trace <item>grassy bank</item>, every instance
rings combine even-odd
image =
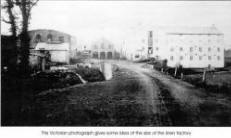
[[[3,126],[7,125],[8,126],[15,126],[24,124],[28,124],[30,121],[32,116],[38,116],[30,111],[36,108],[34,104],[37,94],[44,90],[62,88],[72,85],[81,84],[82,82],[78,75],[75,74],[77,73],[84,79],[89,82],[101,81],[105,80],[103,75],[98,69],[92,68],[82,67],[78,67],[73,70],[59,71],[54,71],[38,72],[26,78],[21,77],[4,73],[1,78],[2,79],[1,84],[2,90],[1,94],[2,96],[1,105],[2,103],[1,121]]]
[[[211,92],[220,93],[231,94],[231,72],[227,71],[225,72],[207,73],[206,76],[206,80],[204,83],[202,80],[202,74],[185,75],[183,79],[183,80],[188,82],[194,85],[199,87],[204,88],[208,91]]]

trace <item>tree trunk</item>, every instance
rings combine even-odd
[[[21,67],[20,65],[22,75],[24,76],[25,75],[27,76],[29,73],[29,44],[30,46],[29,42],[30,40],[28,33],[29,32],[22,32],[20,36],[21,44],[20,42],[21,48]]]
[[[10,24],[10,32],[12,33],[11,38],[12,45],[12,49],[11,53],[8,53],[12,56],[11,57],[9,61],[10,65],[9,63],[9,70],[11,73],[15,73],[16,72],[17,64],[17,53],[18,55],[17,48],[17,33],[16,18],[14,14],[13,15],[13,11],[14,5],[12,0],[6,0],[6,4],[7,4],[5,7],[7,11],[8,15],[9,21],[4,21],[9,24]]]
[[[202,82],[205,83],[206,81],[206,74],[207,72],[205,68],[203,72]]]
[[[29,19],[30,11],[28,11],[26,3],[26,1],[22,1],[21,11],[22,13],[22,32],[20,36],[21,44],[21,67],[20,65],[22,75],[24,76],[28,76],[29,74],[29,52],[30,44],[30,40],[28,32]]]

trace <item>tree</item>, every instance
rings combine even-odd
[[[15,5],[14,6],[14,1],[12,0],[6,0],[5,6],[4,4],[2,7],[4,10],[5,8],[8,14],[8,18],[10,19],[7,20],[3,18],[2,21],[8,24],[10,24],[10,32],[11,32],[13,37],[17,37],[17,30],[16,19],[17,19],[16,15],[13,14],[13,9]]]
[[[31,11],[33,7],[37,4],[38,0],[5,0],[5,5],[1,7],[3,7],[3,9],[6,9],[8,16],[9,19],[8,20],[4,19],[2,19],[2,21],[8,24],[10,24],[10,30],[12,33],[12,37],[16,39],[14,39],[15,51],[17,51],[17,32],[20,31],[20,33],[18,37],[20,41],[20,61],[21,59],[20,66],[20,70],[22,75],[25,75],[29,73],[29,57],[30,39],[28,33],[29,19],[30,21],[31,15]],[[18,13],[13,11],[14,8],[18,8],[20,14],[16,14]],[[18,18],[22,19],[20,20],[21,24],[17,24],[16,19],[18,19]],[[17,56],[17,52],[15,55]]]
[[[19,38],[20,38],[21,52],[21,60],[20,67],[22,75],[25,75],[29,73],[29,56],[30,40],[28,32],[29,21],[31,16],[31,11],[33,7],[37,4],[38,0],[14,0],[16,1],[15,3],[19,8],[21,12],[22,21],[21,32]]]
[[[16,20],[18,19],[16,15],[13,13],[15,13],[14,10],[15,5],[13,0],[6,0],[2,7],[2,9],[6,9],[6,12],[8,16],[8,19],[2,18],[2,21],[8,24],[10,24],[10,30],[11,34],[10,38],[11,44],[12,49],[10,53],[8,53],[11,57],[12,60],[11,61],[9,64],[9,68],[10,72],[15,72],[17,61],[17,27],[18,29],[17,25],[17,21]]]

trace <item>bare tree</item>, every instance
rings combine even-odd
[[[2,21],[8,24],[10,24],[10,30],[11,34],[10,38],[12,49],[11,53],[7,53],[10,54],[13,60],[10,61],[13,61],[9,63],[10,67],[9,69],[14,72],[16,68],[17,60],[17,27],[18,29],[17,24],[17,19],[18,19],[17,15],[13,14],[15,13],[14,10],[15,5],[13,0],[5,0],[5,3],[3,3],[2,8],[2,9],[6,10],[7,16],[8,14],[8,19],[2,18]]]
[[[31,17],[31,11],[33,7],[37,4],[38,0],[5,0],[5,4],[1,7],[4,9],[6,9],[6,13],[8,14],[8,19],[2,19],[2,21],[8,24],[10,24],[10,30],[12,33],[12,38],[14,38],[15,52],[17,51],[17,32],[20,31],[19,37],[18,37],[20,41],[20,56],[21,60],[20,64],[20,68],[22,75],[28,74],[29,64],[29,57],[30,39],[28,33],[29,22]],[[18,8],[17,7],[19,8],[19,12],[18,13],[13,11],[14,8]],[[16,19],[18,19],[18,18],[22,19],[20,20],[21,24],[17,24]],[[17,53],[14,54],[17,56]]]
[[[2,21],[8,24],[10,24],[10,32],[11,32],[13,37],[16,37],[17,35],[17,29],[16,20],[17,18],[15,14],[13,14],[13,8],[15,7],[14,2],[13,0],[6,0],[5,4],[1,7],[4,9],[6,9],[8,16],[8,20],[3,18]]]

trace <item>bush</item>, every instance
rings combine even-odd
[[[79,66],[78,68],[74,69],[74,72],[78,73],[83,79],[89,82],[104,81],[105,79],[105,78],[103,74],[99,69],[86,67]]]
[[[33,77],[32,85],[33,89],[38,90],[42,90],[54,88],[60,88],[65,87],[71,85],[78,84],[82,83],[79,77],[73,72],[55,71],[53,72],[42,72],[36,73]]]

